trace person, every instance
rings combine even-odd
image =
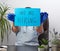
[[[16,47],[16,51],[38,51],[38,44],[39,46],[38,41],[38,36],[39,36],[37,32],[38,28],[38,26],[36,29],[36,26],[19,26],[21,27],[14,26],[14,22],[12,28],[13,32],[17,33],[16,44],[15,42]],[[31,7],[27,7],[25,8],[29,8]],[[41,33],[41,29],[40,32],[38,33]]]
[[[38,46],[37,48],[38,44],[38,39],[39,33],[40,35],[43,31],[43,24],[40,25],[42,26],[37,27],[37,28],[33,26],[25,26],[17,27],[19,26],[14,26],[14,20],[13,23],[12,28],[13,32],[17,33],[16,44],[15,42],[16,47],[16,51],[38,51]],[[10,14],[9,17],[10,19]],[[38,32],[38,33],[37,34],[37,32]]]
[[[38,44],[39,46],[38,41],[38,34],[36,30],[36,27],[32,26],[22,26],[20,27],[14,26],[14,22],[12,28],[13,32],[16,32],[14,33],[18,32],[16,40],[16,45],[15,43],[16,47],[16,51],[38,51]],[[41,34],[41,29],[40,32]],[[41,27],[42,27],[42,26],[41,25]],[[38,29],[38,28],[37,27],[37,29]]]
[[[39,46],[38,41],[38,36],[39,36],[37,32],[38,28],[37,26],[37,28],[34,26],[21,26],[19,27],[14,25],[14,19],[15,15],[13,14],[8,14],[8,20],[12,21],[13,23],[12,27],[12,31],[16,33],[16,44],[15,42],[16,47],[16,51],[38,51],[38,44]],[[39,34],[41,31],[40,29],[40,31]],[[28,6],[28,8],[29,8],[29,7]],[[41,27],[42,27],[42,26],[41,25]]]

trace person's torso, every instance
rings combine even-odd
[[[37,45],[38,43],[38,35],[36,31],[36,27],[31,26],[25,27],[27,26],[23,26],[19,28],[21,29],[20,30],[18,34],[17,35],[16,44],[19,45],[23,44],[28,45]]]

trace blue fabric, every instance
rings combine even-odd
[[[7,15],[8,19],[9,20],[14,22],[14,20],[15,14],[10,13]]]

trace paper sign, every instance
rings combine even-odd
[[[40,9],[38,8],[15,8],[15,13],[16,17],[15,15],[15,21],[14,22],[15,26],[40,26]]]

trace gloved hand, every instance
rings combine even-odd
[[[48,17],[48,13],[46,12],[42,12],[40,13],[41,17],[41,25]]]
[[[13,22],[14,22],[15,16],[15,14],[11,13],[10,13],[7,15],[8,19],[9,20]]]

